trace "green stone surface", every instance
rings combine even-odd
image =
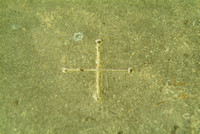
[[[200,134],[200,0],[194,0],[84,0],[0,0],[0,134]],[[124,72],[101,72],[101,81],[102,101],[99,103],[94,100],[92,95],[96,89],[96,76],[95,72],[74,72],[62,73],[62,67],[88,69],[96,67],[96,45],[95,40],[100,38],[104,41],[101,47],[101,62],[100,67],[106,69],[127,69],[131,66],[135,72],[131,74]],[[73,35],[78,32],[82,33],[81,40],[73,41]]]

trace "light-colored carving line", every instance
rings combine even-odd
[[[100,82],[100,50],[102,42],[102,40],[101,39],[97,39],[96,42],[97,55],[96,62],[96,94],[93,95],[94,99],[98,101],[101,101],[101,97],[100,93],[101,95]]]

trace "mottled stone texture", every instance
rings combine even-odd
[[[199,43],[200,31],[200,0],[88,0],[0,0],[0,105],[0,134],[7,134],[126,134],[200,134],[200,47]],[[96,67],[96,46],[95,39],[102,39],[103,43],[101,47],[101,63],[99,67],[109,69],[126,69],[131,66],[134,70],[134,73],[130,75],[126,72],[101,72],[100,79],[102,100],[99,104],[92,99],[92,94],[95,90],[96,82],[96,73],[84,71],[63,73],[61,68],[79,68],[84,69]],[[78,32],[82,33],[77,35],[78,41],[73,40],[74,34]]]

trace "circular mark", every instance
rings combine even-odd
[[[75,42],[79,41],[83,39],[83,33],[81,32],[75,32],[73,38],[73,39]]]
[[[134,69],[130,67],[128,69],[128,73],[133,73],[134,71]]]
[[[97,39],[95,42],[98,44],[102,44],[103,40],[101,39]]]

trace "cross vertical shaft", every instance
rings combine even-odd
[[[100,98],[101,94],[100,96],[101,92],[100,88],[101,90],[100,85],[100,50],[102,42],[102,41],[103,40],[100,39],[96,40],[96,47],[97,51],[96,66],[96,91],[95,96],[93,96],[95,99],[100,101],[101,100],[101,96]]]

